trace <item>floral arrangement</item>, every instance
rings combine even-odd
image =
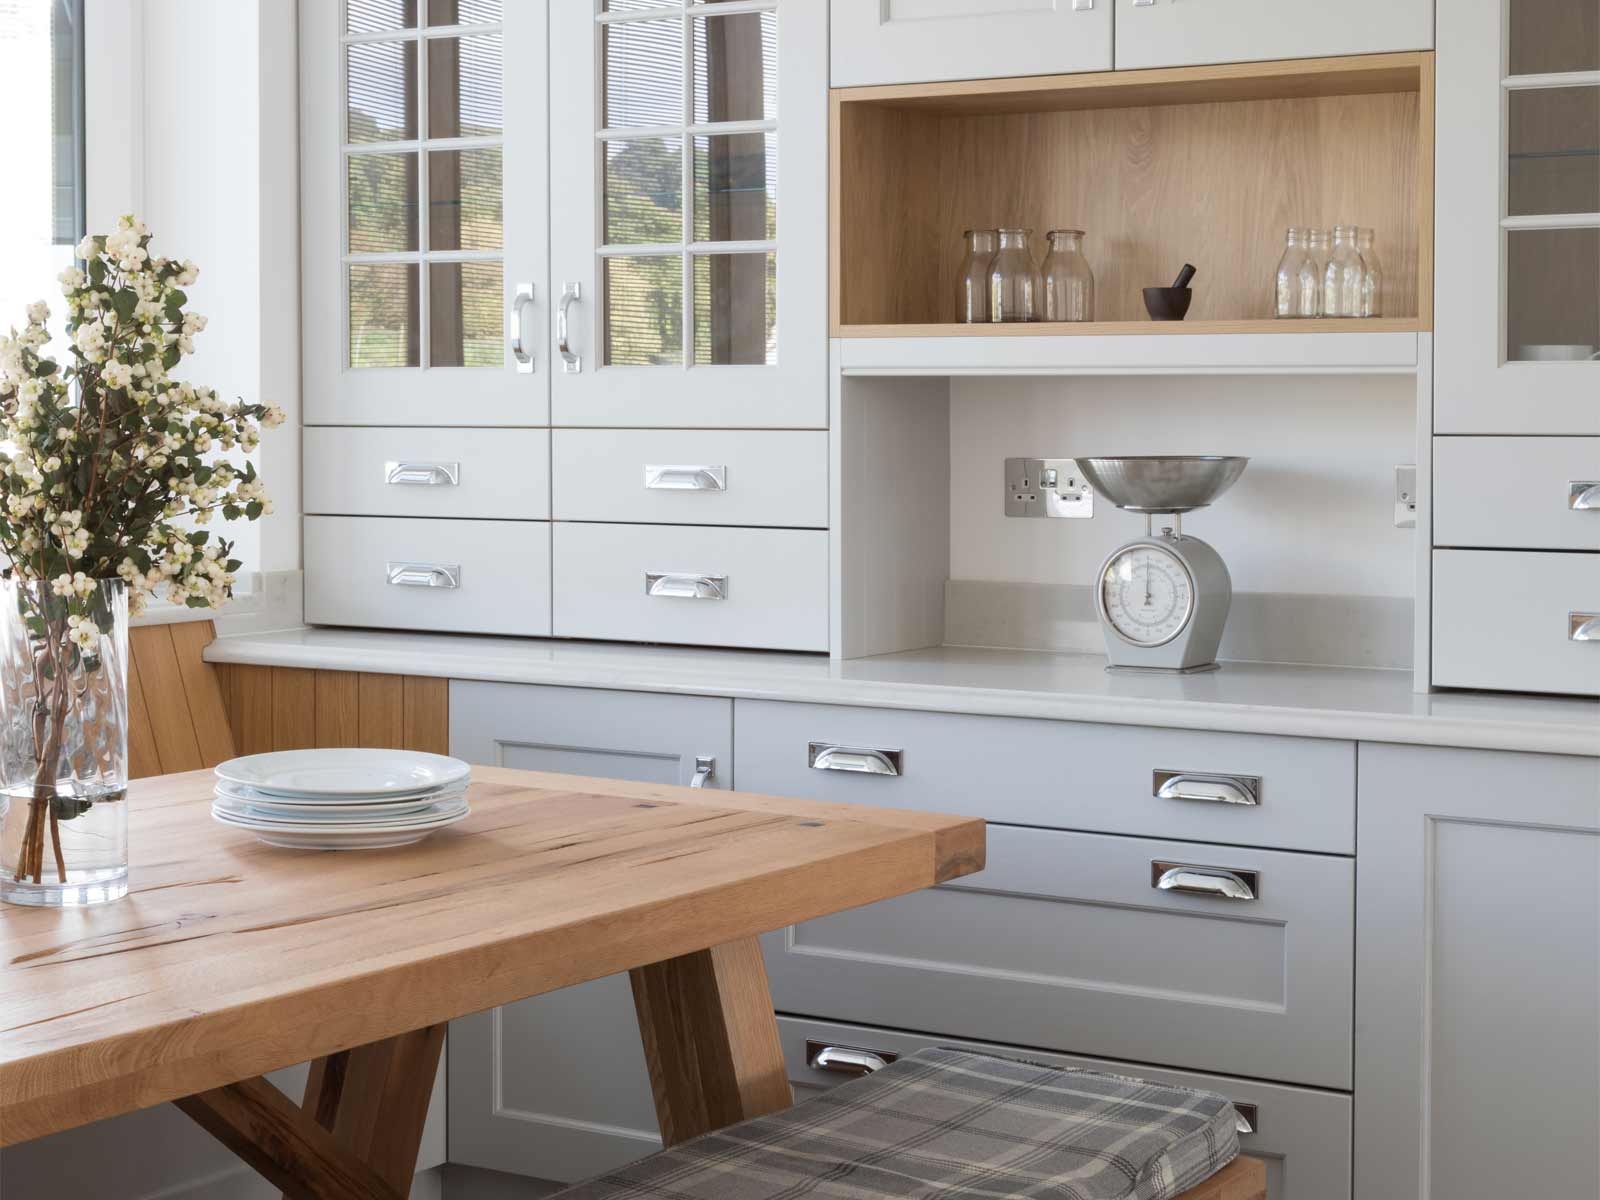
[[[37,881],[42,857],[43,809],[54,795],[64,724],[71,707],[69,676],[98,669],[102,635],[112,634],[114,616],[103,581],[121,579],[131,613],[138,614],[153,593],[194,608],[216,607],[230,598],[241,563],[231,557],[232,545],[204,528],[215,517],[255,520],[271,511],[271,503],[246,455],[258,445],[261,428],[281,424],[285,415],[274,406],[222,400],[214,390],[172,376],[207,321],[184,307],[198,268],[151,253],[149,229],[129,215],[110,234],[86,236],[76,249],[82,263],[61,273],[71,357],[64,366],[46,356],[50,310],[43,301],[27,306],[25,329],[0,338],[0,557],[0,581],[10,582],[28,632],[34,694],[30,719],[38,779],[17,877],[26,869]],[[52,832],[59,813],[50,809]]]

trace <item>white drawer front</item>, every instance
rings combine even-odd
[[[788,1070],[797,1103],[855,1077],[850,1073],[813,1066],[819,1052],[831,1047],[866,1051],[882,1057],[903,1056],[931,1046],[956,1048],[1076,1069],[1092,1070],[1214,1092],[1230,1099],[1250,1124],[1253,1132],[1240,1132],[1241,1151],[1266,1162],[1270,1200],[1351,1200],[1352,1104],[1349,1095],[1227,1076],[1168,1070],[1135,1063],[1044,1052],[958,1038],[784,1016],[777,1021]]]
[[[1355,746],[1350,742],[761,701],[738,700],[736,732],[740,788],[765,793],[979,816],[1013,824],[1353,854],[1355,830]],[[814,765],[813,745],[845,750],[882,749],[897,753],[896,776]],[[839,768],[862,765],[836,755]]]
[[[778,1010],[935,1031],[956,1031],[984,1039],[1338,1088],[1351,1087],[1354,861],[1347,858],[990,825],[986,870],[939,887],[795,926],[772,937],[766,955]],[[1157,878],[1210,888],[1245,886],[1254,899],[1157,888]]]
[[[561,637],[668,642],[718,646],[823,651],[828,648],[828,534],[822,531],[558,523],[554,527],[554,633]]]
[[[1434,439],[1434,542],[1437,546],[1561,550],[1600,550],[1600,438],[1564,437],[1441,437]]]
[[[550,525],[543,522],[478,521],[344,517],[307,517],[304,522],[305,616],[307,623],[536,636],[550,635]]]
[[[558,520],[819,528],[828,526],[827,433],[820,431],[767,431],[587,430],[561,429],[553,433],[554,513]]]
[[[1594,695],[1600,694],[1600,554],[1541,553],[1480,550],[1441,550],[1433,554],[1433,682],[1440,686]],[[1591,617],[1587,640],[1576,640],[1573,627]]]
[[[549,430],[311,427],[304,430],[304,506],[309,515],[411,516],[541,520],[549,518]]]

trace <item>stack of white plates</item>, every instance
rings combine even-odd
[[[247,831],[269,845],[303,849],[365,849],[407,845],[467,817],[470,767],[460,760],[423,752],[367,749],[317,749],[266,753],[228,760],[215,768],[217,782],[212,811],[217,822]]]

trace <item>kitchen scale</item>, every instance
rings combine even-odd
[[[1145,536],[1125,543],[1108,556],[1097,575],[1097,609],[1104,632],[1109,671],[1203,672],[1217,669],[1216,656],[1231,602],[1231,577],[1219,553],[1207,543],[1182,531],[1182,515],[1212,503],[1238,479],[1250,459],[1231,456],[1130,456],[1075,459],[1080,471],[1094,490],[1120,509],[1145,515]],[[1153,534],[1152,516],[1171,515],[1174,524]]]

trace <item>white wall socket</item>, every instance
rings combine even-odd
[[[1417,468],[1413,465],[1400,465],[1395,467],[1395,500],[1394,521],[1396,528],[1415,528],[1417,508]]]
[[[1005,459],[1005,515],[1015,517],[1065,518],[1092,518],[1094,494],[1071,458],[1019,458]]]

